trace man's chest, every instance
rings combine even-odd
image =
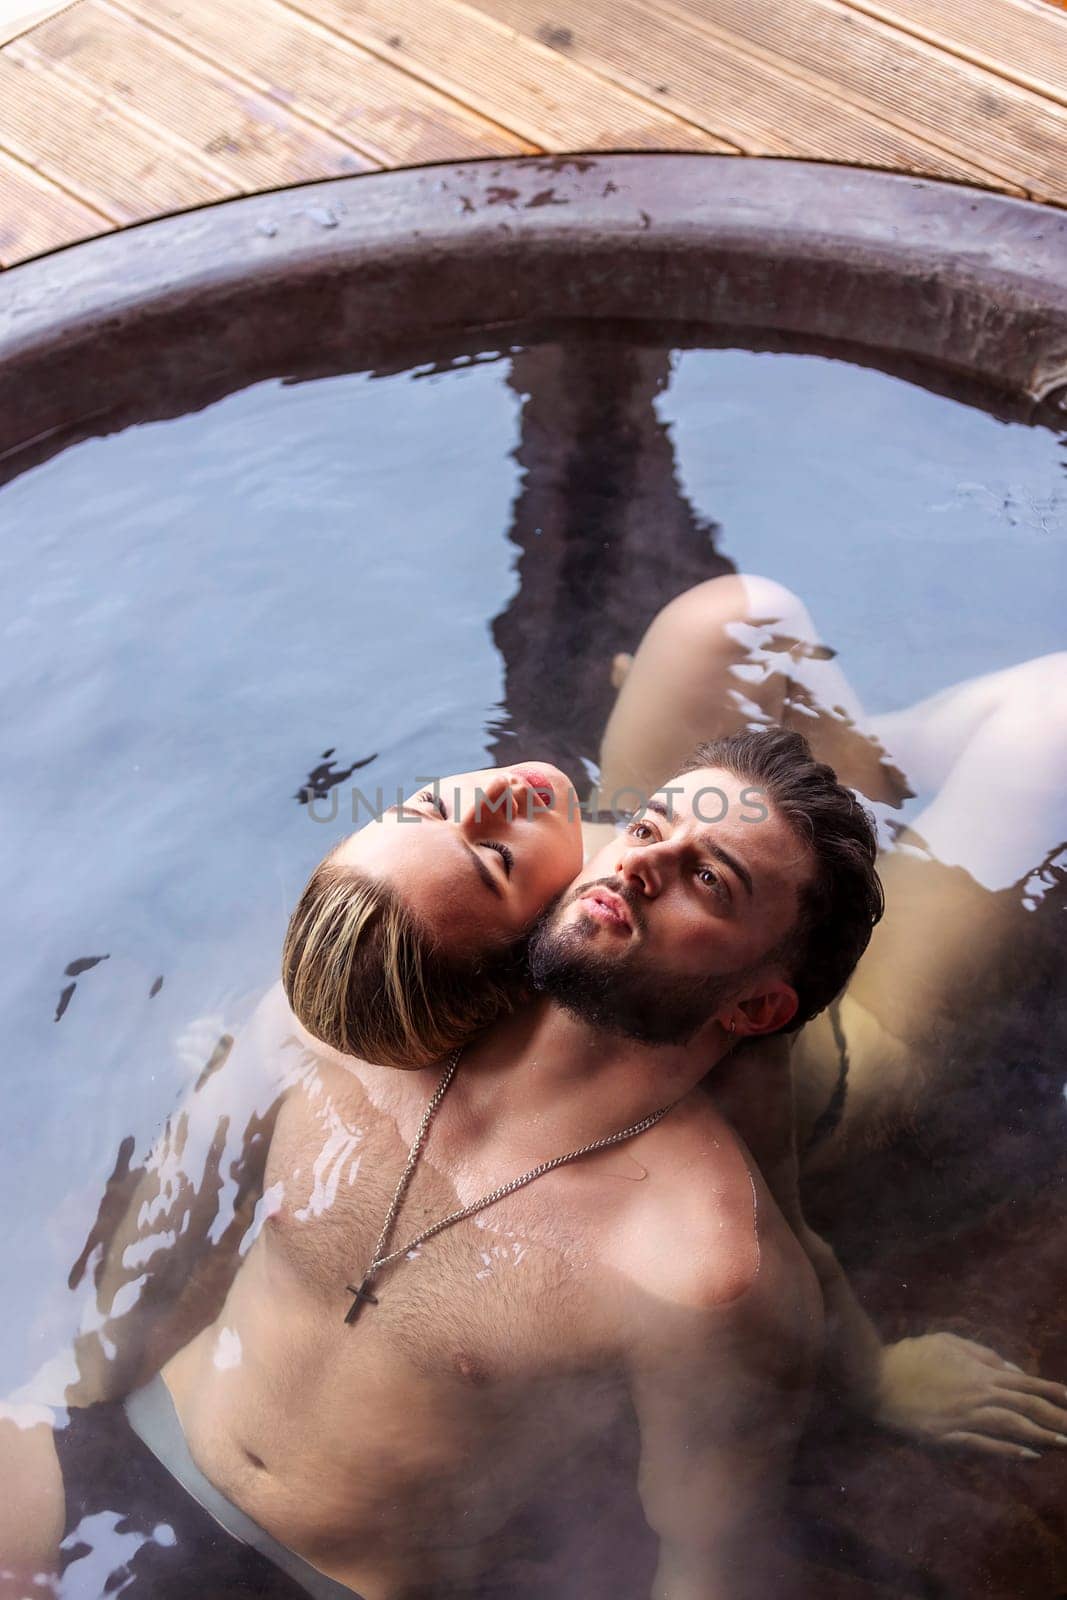
[[[496,1175],[483,1155],[477,1166],[454,1171],[450,1153],[423,1149],[381,1254],[403,1253],[372,1276],[349,1337],[394,1350],[397,1360],[426,1377],[453,1376],[480,1386],[572,1377],[611,1363],[612,1325],[594,1288],[598,1275],[595,1254],[573,1217],[561,1216],[554,1227],[551,1204],[530,1206],[528,1197],[509,1196],[446,1228],[409,1251],[412,1240],[514,1175],[509,1166]],[[263,1247],[279,1270],[296,1279],[307,1299],[341,1324],[371,1266],[409,1154],[408,1131],[357,1093],[328,1097],[314,1084],[291,1093],[278,1119],[265,1174]]]

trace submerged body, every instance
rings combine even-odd
[[[821,1298],[812,1272],[742,1147],[698,1090],[638,1140],[560,1170],[434,1239],[383,1273],[373,1287],[378,1300],[346,1326],[347,1285],[362,1277],[437,1073],[393,1074],[336,1056],[303,1033],[276,990],[266,1003],[290,1083],[279,1099],[253,1241],[217,1317],[162,1368],[194,1458],[211,1481],[273,1536],[370,1600],[462,1586],[524,1551],[509,1524],[535,1498],[545,1499],[560,1468],[638,1413],[644,1474],[650,1460],[648,1429],[660,1427],[676,1380],[703,1441],[719,1430],[728,1455],[743,1437],[773,1455],[767,1429],[794,1432],[817,1351]],[[399,1217],[394,1244],[529,1167],[544,1153],[534,1130],[497,1118],[490,1143],[477,1090],[494,1063],[484,1044],[472,1051],[440,1109]],[[647,1515],[669,1517],[653,1467],[641,1486]]]

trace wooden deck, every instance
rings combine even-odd
[[[1067,12],[1041,0],[752,0],[77,0],[0,48],[0,263],[7,265],[67,242],[199,203],[314,178],[477,156],[607,149],[701,151],[826,159],[948,177],[1067,205]]]

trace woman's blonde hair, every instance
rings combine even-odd
[[[282,980],[291,1009],[311,1035],[345,1054],[397,1068],[419,1068],[439,1059],[513,1007],[522,995],[525,941],[463,958],[448,955],[390,887],[352,868],[340,867],[328,857],[313,872],[290,919],[283,949]]]

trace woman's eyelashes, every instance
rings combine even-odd
[[[493,850],[500,855],[504,864],[506,877],[510,878],[514,867],[514,857],[511,848],[501,841],[493,840],[478,841],[479,846]],[[415,798],[420,802],[430,805],[442,819],[448,820],[450,812],[440,795],[429,789],[418,794]]]
[[[509,847],[501,841],[489,840],[478,841],[481,846],[496,851],[503,859],[506,875],[510,879],[514,864],[513,853]]]

